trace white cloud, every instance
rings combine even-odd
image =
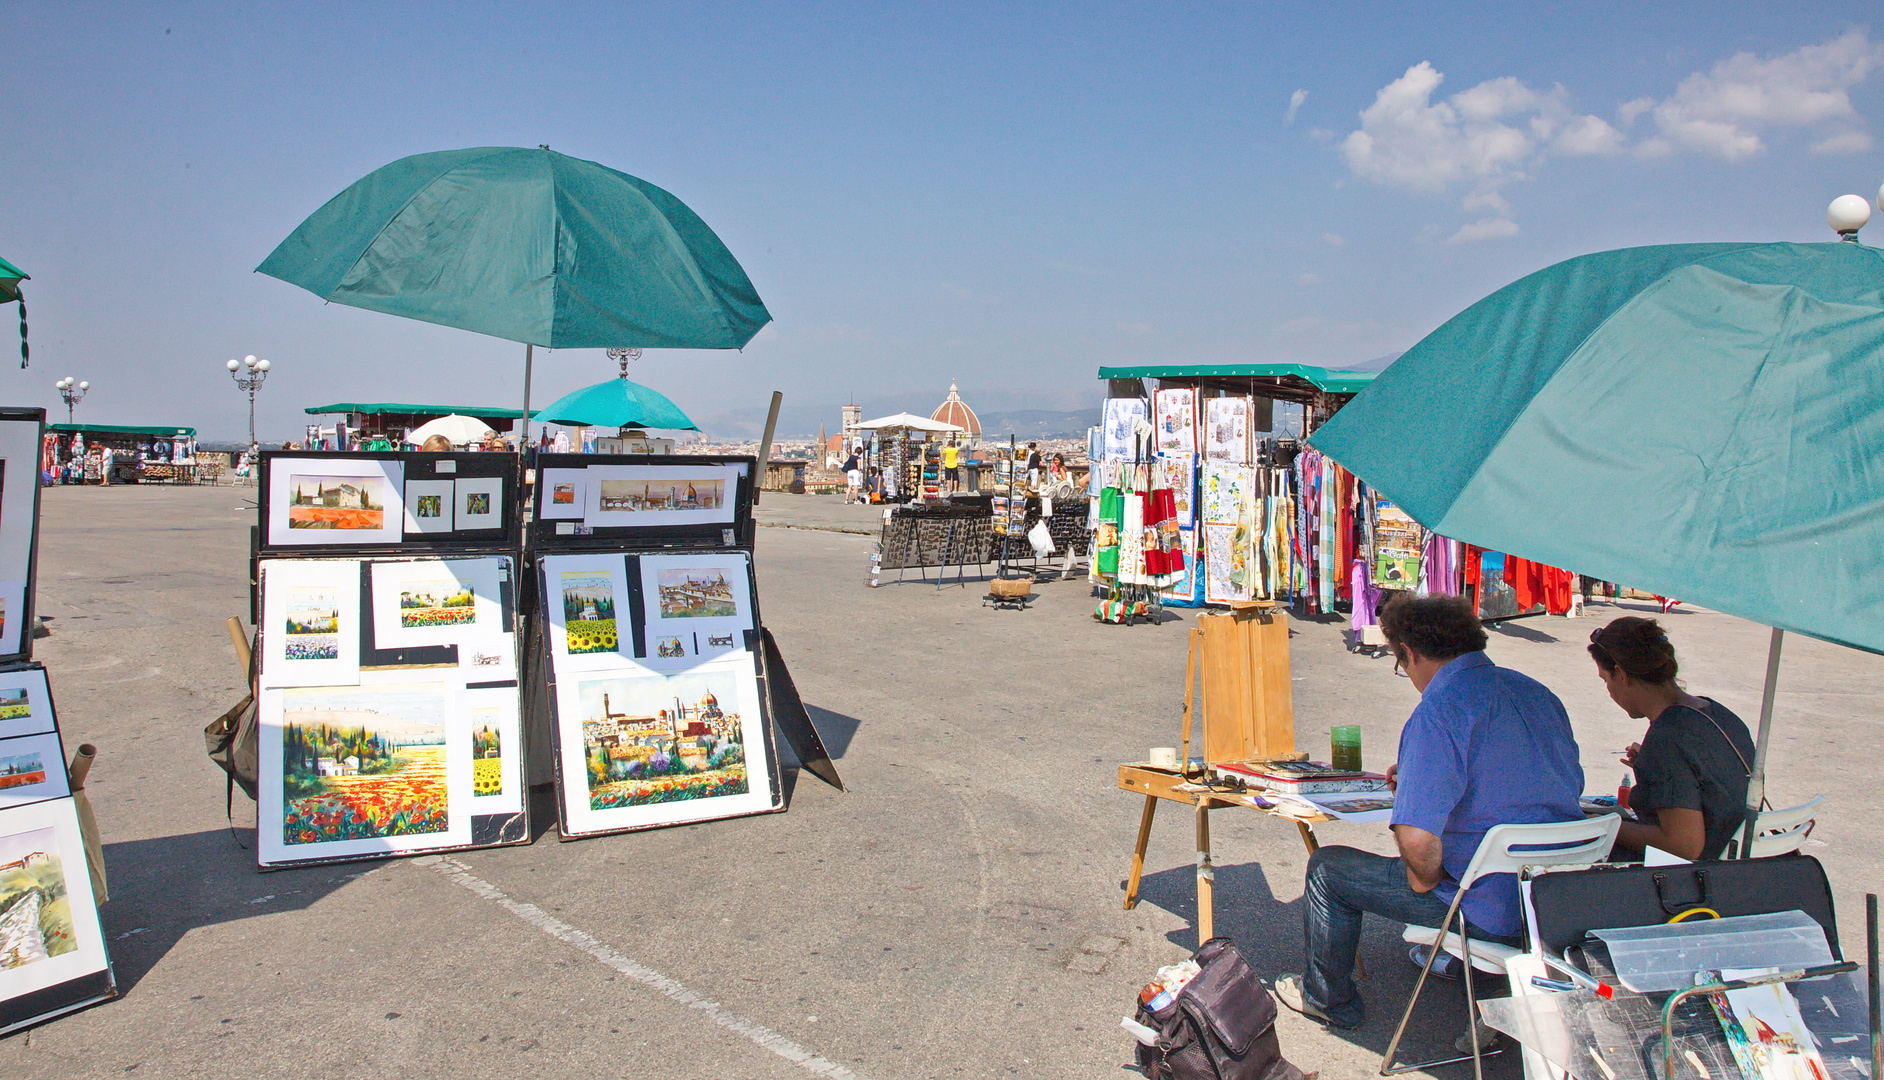
[[[1517,224],[1508,218],[1499,217],[1482,219],[1463,226],[1448,239],[1446,243],[1453,244],[1503,238],[1518,235],[1520,230]]]
[[[1304,89],[1297,89],[1291,95],[1284,121],[1285,125],[1292,124],[1300,108],[1308,96],[1308,91]]]
[[[1858,148],[1849,125],[1856,117],[1848,89],[1865,81],[1884,64],[1884,45],[1871,43],[1864,30],[1853,30],[1831,41],[1766,60],[1744,51],[1716,64],[1709,72],[1689,75],[1670,96],[1651,110],[1661,139],[1673,147],[1692,149],[1735,162],[1763,151],[1763,131],[1789,127],[1820,127],[1832,122],[1847,129],[1822,140],[1832,153]]]
[[[1871,135],[1862,131],[1845,131],[1828,137],[1812,144],[1812,152],[1826,154],[1867,152],[1872,149],[1874,143]]]

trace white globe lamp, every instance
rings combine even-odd
[[[1857,232],[1867,223],[1871,215],[1871,206],[1862,196],[1848,194],[1837,197],[1829,206],[1826,215],[1827,224],[1844,239],[1855,241]]]
[[[89,391],[89,381],[82,381],[77,384],[80,391]]]
[[[225,368],[232,373],[238,371],[242,366],[240,362],[234,359],[231,359],[226,362]]]

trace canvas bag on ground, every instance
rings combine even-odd
[[[234,706],[205,727],[206,754],[227,773],[226,796],[226,809],[232,817],[233,791],[237,785],[253,800],[257,795],[258,769],[258,711],[253,690],[255,682],[255,664],[252,639],[249,654],[249,677],[250,693]]]
[[[1137,1062],[1144,1075],[1152,1080],[1309,1080],[1303,1072],[1282,1057],[1275,1029],[1277,1006],[1228,937],[1216,937],[1206,942],[1192,958],[1202,968],[1168,1005],[1154,1012],[1140,1004],[1136,1020],[1159,1033],[1156,1046],[1137,1045]]]

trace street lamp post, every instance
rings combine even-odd
[[[76,404],[82,400],[89,388],[89,381],[75,381],[72,377],[68,376],[54,383],[68,407],[68,424],[73,423],[73,411]]]
[[[238,387],[247,393],[249,402],[249,433],[251,450],[257,445],[255,434],[255,397],[257,389],[262,385],[272,364],[268,359],[258,359],[253,355],[247,355],[240,361],[233,359],[228,360],[225,365]]]

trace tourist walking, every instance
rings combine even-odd
[[[847,485],[845,502],[849,504],[861,501],[863,476],[857,451],[853,448],[841,466],[846,477]]]

